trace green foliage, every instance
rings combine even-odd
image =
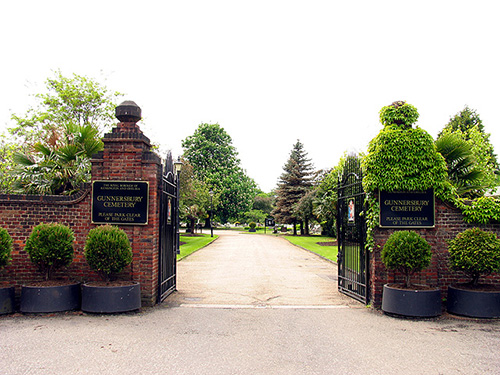
[[[410,279],[412,274],[420,271],[429,266],[432,255],[431,247],[424,238],[413,231],[396,231],[389,237],[384,246],[381,254],[383,262],[388,269],[401,271],[405,276],[405,288],[411,285]]]
[[[260,223],[264,223],[265,219],[269,216],[268,215],[260,210],[251,210],[249,211],[244,213],[244,214],[240,221],[248,223],[254,221],[252,222]]]
[[[15,164],[13,160],[13,156],[19,147],[16,143],[9,140],[3,133],[0,137],[0,194],[8,194],[12,193],[14,188],[13,186],[16,179],[13,174],[13,170],[15,166]]]
[[[61,127],[70,123],[74,125],[85,126],[90,125],[97,129],[100,133],[115,121],[114,112],[117,98],[122,95],[116,92],[111,92],[103,85],[90,78],[74,74],[70,77],[64,76],[61,71],[55,71],[53,76],[45,81],[46,92],[35,95],[39,102],[38,106],[29,109],[25,115],[13,115],[12,118],[17,126],[9,129],[12,134],[16,135],[23,144],[32,145],[42,140],[50,140],[53,136],[57,136]]]
[[[418,121],[419,114],[417,110],[414,106],[407,103],[403,101],[396,101],[390,105],[382,108],[379,113],[381,123],[385,126],[394,126],[404,128],[409,128]]]
[[[15,172],[18,177],[16,187],[19,192],[31,194],[69,194],[77,190],[80,184],[90,180],[90,157],[102,149],[101,135],[103,130],[114,122],[115,99],[121,94],[109,92],[107,88],[89,78],[74,74],[71,78],[63,76],[59,70],[53,78],[46,79],[46,93],[34,95],[39,101],[38,106],[28,110],[25,115],[12,115],[16,125],[9,130],[20,146],[13,158],[17,166]]]
[[[450,182],[456,189],[457,194],[460,196],[471,197],[484,194],[484,187],[481,182],[485,176],[485,170],[479,166],[472,152],[470,145],[461,137],[456,133],[445,133],[435,141],[437,151],[444,157],[447,167],[448,178]]]
[[[105,281],[109,281],[111,274],[121,272],[125,267],[131,263],[133,258],[131,246],[128,238],[125,232],[121,229],[115,226],[107,225],[103,225],[90,230],[87,237],[85,245],[85,258],[90,267],[101,275]]]
[[[264,213],[268,216],[270,215],[273,209],[275,200],[275,195],[274,191],[269,193],[260,193],[255,196],[254,199],[252,208],[255,210],[259,210]]]
[[[251,209],[254,197],[258,192],[256,184],[245,172],[240,166],[240,161],[236,150],[232,144],[232,139],[219,124],[201,124],[192,136],[188,136],[182,143],[184,150],[184,157],[193,167],[193,175],[211,189],[219,196],[219,203],[216,208],[216,214],[222,222],[237,218],[242,212],[246,212]]]
[[[500,199],[490,196],[486,197],[480,197],[470,201],[462,199],[457,199],[455,203],[462,211],[464,217],[464,221],[469,223],[486,224],[493,222],[500,222]]]
[[[250,229],[255,229],[256,227],[256,223],[254,222],[250,222],[249,225]]]
[[[419,128],[411,128],[405,129],[390,127],[386,127],[370,142],[368,152],[363,161],[365,175],[363,181],[365,191],[370,192],[379,190],[390,191],[423,191],[431,188],[441,190],[447,178],[447,173],[445,160],[436,150],[432,137],[425,131]]]
[[[276,205],[271,215],[280,223],[290,224],[299,219],[294,209],[296,205],[312,186],[312,165],[310,159],[307,158],[307,154],[302,143],[298,139],[293,147],[288,160],[283,168],[283,172],[278,183],[278,187],[276,191]]]
[[[78,190],[81,184],[90,180],[91,156],[102,149],[103,143],[98,137],[98,131],[90,125],[82,126],[69,124],[64,128],[64,132],[58,139],[53,139],[51,145],[44,142],[36,143],[28,154],[14,153],[13,160],[17,165],[14,170],[18,178],[14,186],[19,192],[31,194],[51,195],[70,194]]]
[[[46,224],[42,223],[34,227],[26,242],[24,250],[29,254],[31,260],[44,275],[46,280],[50,279],[54,271],[62,267],[67,266],[72,263],[74,252],[74,242],[75,238],[72,230],[68,227],[64,225],[56,223]]]
[[[7,265],[8,265],[11,259],[12,243],[12,239],[10,235],[6,229],[0,227],[0,269],[1,269]]]
[[[451,267],[455,270],[461,271],[468,275],[471,279],[471,284],[477,285],[481,275],[486,275],[492,272],[496,272],[500,271],[500,241],[494,233],[484,231],[478,228],[470,228],[459,234],[450,242],[448,247],[449,251]]]

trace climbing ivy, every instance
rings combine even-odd
[[[379,112],[380,118],[381,123],[385,126],[389,126],[393,125],[404,128],[410,128],[413,124],[417,122],[419,115],[418,111],[414,106],[403,101],[397,101],[388,106],[384,106]]]
[[[390,191],[423,191],[431,188],[439,189],[447,179],[446,164],[445,160],[436,150],[433,139],[427,132],[419,128],[386,127],[370,142],[368,153],[363,162],[365,177],[363,181],[365,191],[370,192],[379,190]]]
[[[363,160],[363,168],[364,174],[363,185],[367,195],[366,201],[368,208],[366,213],[367,233],[366,248],[371,251],[375,245],[372,232],[379,225],[379,203],[374,193],[381,191],[423,191],[432,188],[439,194],[444,196],[450,193],[451,186],[447,181],[447,169],[445,160],[437,151],[432,137],[424,130],[418,127],[412,127],[420,115],[415,107],[402,101],[398,101],[380,109],[380,120],[384,127],[376,137],[370,142],[367,154]]]

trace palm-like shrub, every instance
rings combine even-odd
[[[26,242],[25,250],[29,255],[31,260],[45,276],[45,280],[51,279],[54,271],[60,268],[71,264],[74,254],[74,242],[75,238],[72,230],[68,227],[62,224],[54,223],[46,224],[42,223],[34,227]]]
[[[395,270],[402,272],[405,277],[403,286],[407,288],[411,286],[411,277],[414,273],[422,270],[429,266],[432,254],[431,247],[424,238],[414,231],[397,231],[392,234],[385,243],[381,254],[383,262],[388,269]]]
[[[462,271],[471,278],[470,284],[475,285],[479,283],[480,276],[500,271],[500,241],[494,233],[484,231],[478,228],[471,228],[460,233],[449,243],[448,247],[451,267],[455,270]]]
[[[91,269],[99,273],[105,281],[109,281],[111,274],[120,272],[128,265],[132,262],[132,249],[128,238],[125,232],[121,229],[115,226],[107,225],[103,225],[90,230],[86,240],[85,249],[85,258]]]
[[[12,243],[12,239],[7,230],[3,228],[0,228],[0,269],[1,269],[7,265],[8,265],[11,259]]]

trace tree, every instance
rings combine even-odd
[[[481,182],[484,178],[484,171],[478,166],[467,141],[455,133],[445,133],[435,141],[437,150],[444,158],[447,165],[448,177],[450,181],[455,187],[458,195],[464,197],[472,197],[483,194],[477,192],[482,190]]]
[[[466,106],[463,110],[455,115],[438,135],[438,141],[449,134],[453,134],[464,140],[467,144],[475,161],[474,160],[475,169],[481,171],[483,175],[475,179],[476,189],[472,189],[471,196],[482,196],[486,191],[490,190],[494,191],[498,185],[498,177],[500,170],[496,155],[495,155],[493,146],[489,140],[490,134],[485,133],[483,124],[478,114],[473,110]]]
[[[80,184],[90,180],[90,157],[102,149],[101,135],[104,129],[111,124],[114,118],[115,104],[112,100],[121,94],[111,92],[105,87],[91,79],[74,74],[72,78],[64,77],[59,70],[53,78],[46,79],[47,92],[35,95],[40,102],[37,107],[29,109],[24,116],[13,115],[12,119],[16,122],[16,126],[8,129],[20,146],[20,151],[12,156],[16,165],[15,172],[18,178],[16,185],[21,192],[33,194],[67,194],[77,190]]]
[[[210,189],[206,183],[198,179],[195,175],[193,167],[187,160],[183,159],[183,167],[180,176],[180,186],[179,207],[181,219],[188,221],[192,233],[194,233],[195,225],[197,221],[206,218],[211,206],[210,203]],[[218,206],[218,195],[214,194],[212,201],[213,208]]]
[[[272,213],[277,222],[284,224],[296,223],[299,218],[294,210],[295,206],[312,186],[312,165],[310,159],[307,158],[307,154],[302,143],[298,139],[291,151],[290,156],[283,168],[284,171],[280,178],[276,192],[276,206]],[[294,225],[294,234],[296,234],[296,229]]]
[[[75,74],[71,77],[65,77],[61,71],[56,71],[53,78],[48,78],[45,83],[47,92],[34,95],[39,101],[37,106],[29,109],[24,116],[13,115],[12,118],[17,125],[8,130],[16,136],[22,145],[33,145],[42,139],[50,141],[53,137],[59,138],[65,126],[69,124],[84,126],[89,125],[97,129],[99,137],[115,121],[114,112],[116,105],[115,101],[121,94],[117,92],[111,92],[103,85],[90,78]]]
[[[13,170],[15,166],[15,164],[13,160],[13,156],[18,148],[18,146],[14,143],[9,141],[5,135],[0,135],[0,194],[9,194],[13,192],[14,187],[14,183],[16,179],[13,174]]]
[[[249,211],[252,206],[253,199],[257,193],[257,185],[245,172],[240,166],[240,161],[236,150],[232,143],[232,139],[219,124],[200,124],[194,134],[186,138],[182,143],[184,150],[184,158],[192,164],[195,177],[203,182],[219,196],[219,203],[216,214],[222,222],[226,222],[231,218],[235,219],[242,213]]]

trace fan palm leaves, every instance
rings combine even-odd
[[[98,132],[92,125],[76,125],[68,122],[60,134],[55,134],[45,141],[36,143],[29,154],[21,153],[16,153],[13,158],[17,166],[15,172],[19,178],[17,185],[18,190],[30,194],[70,194],[78,189],[80,184],[90,180],[90,157],[102,149],[102,142],[98,136]]]
[[[484,171],[477,166],[476,160],[472,153],[470,146],[463,138],[453,133],[444,133],[435,142],[437,150],[444,158],[446,162],[448,170],[448,177],[452,184],[457,188],[457,192],[460,196],[467,197],[473,197],[477,195],[482,195],[483,186],[481,184],[481,180],[484,176]]]

